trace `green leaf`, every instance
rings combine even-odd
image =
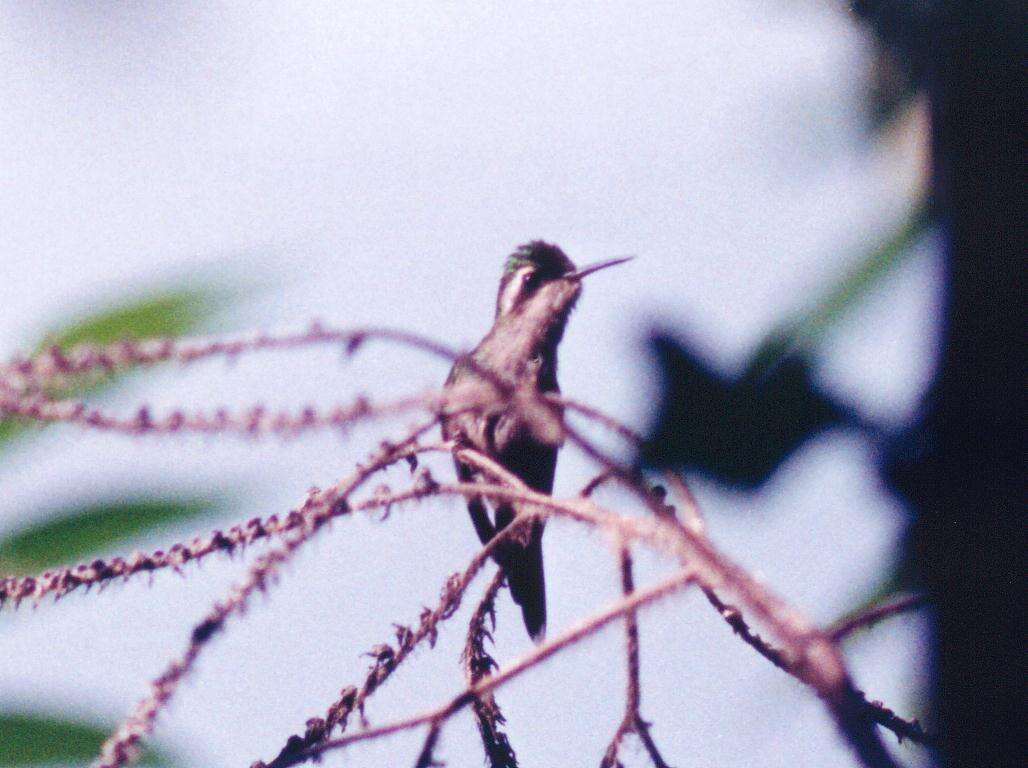
[[[84,765],[97,756],[102,743],[115,726],[83,720],[71,719],[58,715],[18,711],[0,711],[0,768],[24,768],[65,764]],[[139,764],[151,766],[169,766],[173,764],[169,757],[149,747],[144,752]]]
[[[57,345],[64,350],[81,343],[107,344],[128,338],[133,339],[183,335],[192,331],[211,318],[219,304],[223,303],[228,292],[198,287],[185,287],[149,295],[136,300],[116,305],[96,313],[89,314],[47,334],[43,346]]]
[[[828,330],[841,318],[856,305],[896,267],[912,253],[912,246],[931,224],[927,203],[915,208],[904,223],[886,240],[873,250],[839,281],[808,311],[780,325],[766,337],[752,357],[748,369],[752,374],[766,371],[779,363],[788,355],[809,352],[818,345]]]
[[[0,572],[26,574],[36,573],[54,565],[68,564],[105,551],[126,540],[161,527],[216,514],[225,506],[221,498],[184,498],[144,498],[116,500],[54,510],[45,520],[28,525],[0,538]]]
[[[188,286],[150,293],[137,299],[123,302],[73,320],[47,333],[37,350],[56,345],[64,350],[81,343],[107,344],[126,339],[179,336],[193,332],[204,325],[235,296],[228,289]],[[24,419],[7,418],[0,420],[0,450],[9,446],[17,439],[39,429]],[[92,381],[87,390],[95,393],[113,383],[120,376],[116,373],[100,382]],[[87,391],[86,387],[72,387],[54,394],[61,397],[79,396]]]

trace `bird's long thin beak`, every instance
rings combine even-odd
[[[591,264],[581,268],[567,277],[574,280],[580,280],[586,276],[606,268],[624,263],[632,260],[635,256],[625,256],[602,261]]]

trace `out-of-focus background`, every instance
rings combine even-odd
[[[906,225],[923,192],[923,121],[913,101],[880,120],[871,101],[879,53],[871,37],[831,3],[564,4],[561,8],[369,3],[215,4],[6,3],[0,10],[0,218],[0,355],[31,352],[49,335],[122,305],[157,332],[297,329],[315,317],[337,326],[391,325],[470,347],[488,328],[503,257],[527,238],[552,239],[580,262],[633,252],[635,262],[591,279],[561,348],[562,389],[641,427],[651,416],[657,383],[642,340],[653,323],[685,332],[725,371],[738,370],[773,329],[812,308]],[[186,766],[239,766],[270,757],[368,667],[361,653],[392,636],[392,621],[410,623],[477,547],[461,503],[434,502],[389,517],[338,522],[301,553],[267,597],[218,637],[158,723],[156,760]],[[138,440],[59,427],[29,433],[8,426],[0,450],[0,571],[17,570],[18,551],[2,544],[66,515],[144,502],[169,504],[166,524],[104,547],[109,554],[165,546],[199,531],[289,509],[313,486],[331,484],[376,443],[381,425],[287,442],[183,437]],[[245,570],[243,559],[211,559],[196,567],[0,614],[0,729],[71,744],[67,723],[81,723],[80,739],[126,715],[167,661],[184,648],[190,628]],[[903,516],[878,481],[872,449],[855,436],[834,431],[803,447],[759,493],[731,493],[699,481],[696,490],[715,542],[817,620],[828,623],[881,589],[896,561]],[[816,697],[740,643],[698,595],[672,599],[642,615],[643,710],[666,757],[675,765],[850,766],[854,761]],[[815,357],[822,384],[885,428],[909,420],[932,370],[938,283],[934,242],[919,236],[821,336]],[[113,410],[271,406],[332,405],[364,392],[384,397],[440,384],[446,364],[409,351],[374,345],[352,360],[324,348],[147,372],[92,395]],[[622,632],[612,628],[501,690],[511,738],[524,766],[597,764],[622,710]],[[855,637],[845,648],[859,687],[907,716],[924,715],[924,625],[912,614]],[[607,541],[568,524],[554,523],[544,542],[553,634],[617,595],[617,569]],[[466,606],[431,653],[423,651],[373,698],[367,715],[376,723],[434,705],[463,685],[457,658]],[[422,736],[409,733],[326,757],[329,767],[411,764]],[[452,767],[482,765],[474,724],[466,714],[446,728],[438,754]],[[529,649],[517,611],[502,597],[495,653],[502,663]],[[590,464],[567,450],[558,465],[557,493],[572,493],[589,478]],[[0,745],[0,765],[36,765],[13,747]],[[893,745],[908,765],[926,761],[920,746]],[[645,765],[643,752],[628,746],[625,763]],[[59,751],[37,755],[84,764]],[[662,566],[644,561],[641,581]]]

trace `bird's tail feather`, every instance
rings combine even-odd
[[[527,545],[512,543],[508,546],[500,548],[497,554],[507,579],[513,599],[521,608],[526,629],[535,642],[540,642],[545,635],[546,623],[546,606],[545,583],[542,550],[542,525],[533,526]]]

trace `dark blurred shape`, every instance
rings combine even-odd
[[[766,481],[777,467],[806,440],[822,430],[837,425],[858,423],[853,415],[818,389],[812,380],[807,360],[795,355],[776,358],[774,366],[755,365],[737,379],[729,379],[714,371],[684,344],[661,332],[650,339],[662,373],[662,398],[655,421],[639,457],[645,465],[663,468],[689,468],[736,487],[754,488]]]
[[[928,24],[927,5],[923,0],[852,0],[851,7],[853,14],[873,32],[874,51],[871,64],[867,98],[869,115],[873,127],[880,128],[893,119],[915,96],[925,86],[926,60],[924,50]]]
[[[1025,456],[1024,259],[1027,252],[1025,206],[1026,46],[1028,7],[1022,0],[932,3],[925,46],[933,133],[933,194],[945,237],[946,291],[941,362],[921,421],[890,451],[885,473],[890,484],[906,500],[912,513],[911,550],[936,611],[934,660],[936,717],[945,742],[940,756],[946,766],[1022,766],[1027,752],[1024,735],[1026,677],[1024,643],[1025,611]],[[903,34],[917,40],[916,26]]]
[[[808,357],[820,346],[827,332],[914,251],[912,247],[932,223],[927,204],[917,204],[895,230],[855,263],[828,291],[804,311],[776,326],[755,350],[743,374],[732,380],[713,370],[690,349],[688,344],[662,332],[655,332],[650,341],[662,373],[662,400],[647,444],[641,455],[642,463],[661,467],[690,468],[737,487],[754,488],[767,480],[777,466],[814,433],[840,424],[868,429],[851,410],[839,404],[813,384]]]
[[[1028,249],[1025,210],[1025,95],[1028,91],[1028,5],[1021,0],[912,2],[861,0],[852,6],[911,73],[923,73],[931,108],[933,171],[931,209],[941,229],[945,247],[946,289],[940,364],[919,421],[881,446],[883,478],[907,505],[911,518],[905,561],[897,569],[898,580],[912,578],[925,585],[933,610],[933,712],[941,738],[938,761],[949,768],[1021,766],[1028,751],[1024,736],[1026,674],[1024,644],[1026,580],[1025,457],[1024,259]],[[650,463],[698,470],[733,485],[751,486],[762,481],[787,454],[824,426],[853,420],[812,385],[803,358],[788,353],[788,344],[771,344],[769,358],[786,353],[779,364],[756,364],[736,382],[716,375],[686,347],[660,334],[654,341],[666,384],[660,414],[642,457]]]

